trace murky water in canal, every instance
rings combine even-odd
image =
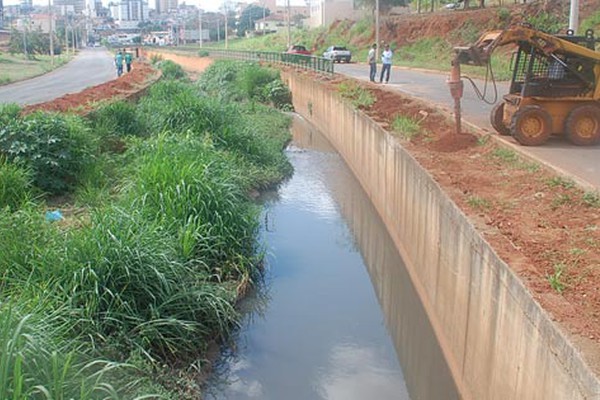
[[[314,399],[340,400],[387,399],[412,400],[457,399],[456,389],[421,305],[411,285],[403,263],[376,212],[358,183],[339,156],[319,133],[298,118],[293,125],[294,141],[287,151],[295,170],[294,176],[277,191],[265,199],[263,234],[268,250],[266,284],[243,303],[246,314],[233,350],[226,351],[206,392],[209,399],[309,400]]]

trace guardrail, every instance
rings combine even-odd
[[[275,52],[253,51],[231,50],[225,50],[204,48],[200,51],[211,57],[261,62],[273,62],[319,72],[332,74],[334,71],[334,64],[332,60],[319,57],[299,54],[295,54]]]

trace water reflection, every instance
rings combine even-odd
[[[288,155],[295,169],[294,177],[280,188],[277,196],[265,201],[265,228],[262,233],[269,247],[266,286],[243,304],[252,308],[258,299],[259,314],[251,312],[247,314],[233,350],[228,350],[207,395],[209,399],[361,400],[371,398],[379,400],[453,399],[457,398],[433,335],[404,270],[402,262],[376,213],[362,190],[345,165],[324,138],[301,120],[294,123],[294,145],[289,148]]]

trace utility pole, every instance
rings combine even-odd
[[[23,27],[23,48],[25,57],[28,58],[27,41],[27,29],[29,22],[28,20],[23,20],[25,21]]]
[[[201,48],[203,47],[203,43],[202,24],[202,11],[199,7],[198,13],[199,25],[199,47]]]
[[[266,30],[266,20],[265,22],[266,14],[266,10],[264,1],[262,2],[263,12],[263,18],[262,25],[263,37],[264,37],[266,33],[265,28]]]
[[[69,48],[68,31],[68,27],[67,20],[65,17],[65,24],[64,22],[65,30],[65,41],[66,55],[70,54],[69,53]]]
[[[225,49],[228,49],[228,10],[227,3],[225,3]]]
[[[49,41],[50,47],[51,65],[54,65],[54,51],[53,30],[53,15],[51,3],[51,0],[48,0],[49,25]]]
[[[380,15],[379,4],[379,0],[376,0],[375,22],[375,31],[376,45],[377,43],[376,50],[376,62],[379,58],[380,38],[379,36],[380,32]]]
[[[291,22],[291,13],[290,0],[286,0],[287,16],[287,47],[288,49],[291,45],[291,26],[290,28]]]
[[[578,18],[579,20],[579,0],[571,0],[570,5],[569,26],[569,30],[570,28],[575,36],[577,33],[579,23]]]

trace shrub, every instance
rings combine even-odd
[[[78,177],[93,160],[95,155],[95,143],[80,117],[38,112],[16,120],[0,129],[0,151],[11,161],[27,166],[32,172],[35,186],[52,194],[60,194],[72,189],[77,182]]]
[[[143,136],[147,134],[147,129],[143,121],[137,115],[136,106],[130,102],[124,101],[117,101],[99,107],[88,115],[91,127],[95,134],[103,138],[110,137]]]
[[[0,208],[8,207],[11,210],[16,210],[32,198],[31,191],[32,182],[30,173],[28,170],[9,162],[4,158],[0,156]]]
[[[289,111],[293,111],[292,99],[292,95],[289,89],[282,81],[278,79],[270,82],[264,86],[262,93],[263,98],[265,103],[270,103],[275,107],[282,110]]]
[[[187,79],[187,75],[181,66],[169,60],[164,60],[159,63],[159,67],[162,72],[162,77],[166,79],[183,80]]]
[[[565,22],[559,17],[557,15],[545,12],[541,12],[539,13],[528,17],[526,20],[529,23],[535,28],[542,31],[552,34],[558,33],[562,28]]]

